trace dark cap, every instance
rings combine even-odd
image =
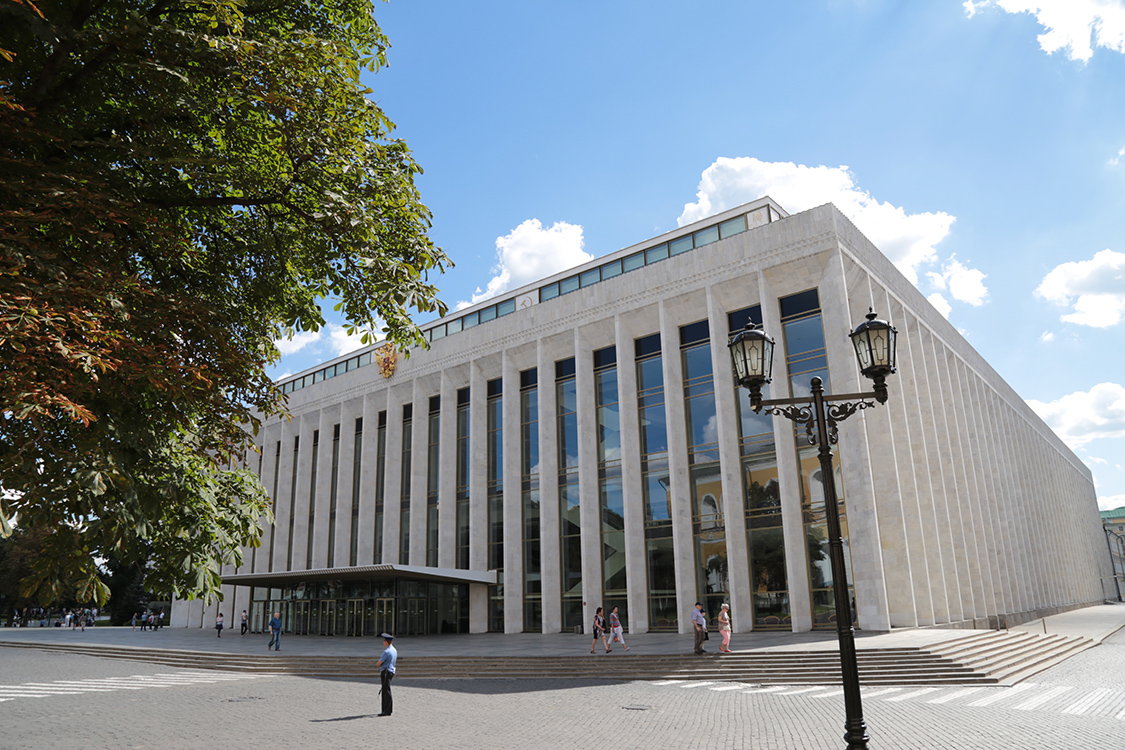
[[[696,602],[695,606],[702,606],[704,605],[700,602]]]
[[[384,640],[390,641],[394,641],[394,636],[387,633],[382,633],[380,637]]]

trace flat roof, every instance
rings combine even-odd
[[[393,564],[379,564],[362,566],[226,575],[222,577],[222,584],[280,587],[302,583],[335,580],[386,579],[405,577],[442,583],[497,584],[496,571],[452,569]]]

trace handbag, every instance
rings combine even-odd
[[[709,633],[707,630],[703,630],[704,634],[703,640],[709,640]]]

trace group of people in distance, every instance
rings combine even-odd
[[[159,613],[151,611],[143,613],[135,613],[131,620],[132,629],[136,631],[139,625],[140,631],[150,630],[154,631],[164,626],[164,611],[160,609]]]
[[[610,643],[619,642],[625,650],[629,650],[623,638],[623,629],[619,619],[618,607],[614,606],[609,616],[608,628],[603,612],[603,608],[598,606],[592,622],[593,638],[590,654],[596,653],[596,645],[600,638],[607,654],[612,651]],[[694,654],[707,653],[702,644],[708,639],[707,620],[702,603],[696,602],[691,614],[694,632]],[[719,627],[722,643],[718,649],[720,653],[730,653],[731,622],[728,604],[723,603],[718,617]]]

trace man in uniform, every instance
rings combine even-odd
[[[380,717],[392,715],[393,701],[391,691],[391,681],[396,671],[397,651],[392,644],[393,636],[386,633],[381,634],[385,648],[378,663],[380,670],[381,688],[380,692],[382,697]]]

